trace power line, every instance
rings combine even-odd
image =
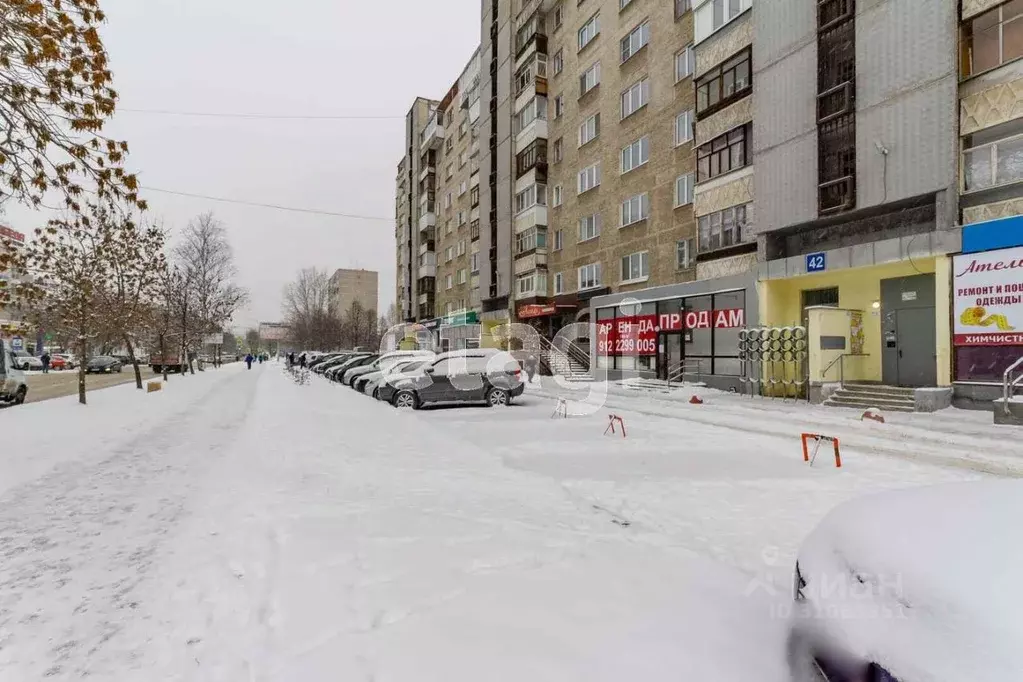
[[[282,115],[254,113],[206,112],[148,109],[123,108],[119,107],[115,111],[132,113],[170,116],[220,118],[264,120],[387,120],[402,119],[406,116],[396,115]]]
[[[145,186],[140,189],[148,191],[206,200],[234,204],[293,212],[365,220],[393,222],[394,218],[386,218],[351,214],[315,209],[261,203],[242,200],[211,196],[163,189]]]

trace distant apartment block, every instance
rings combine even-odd
[[[330,309],[335,316],[342,317],[349,311],[354,303],[358,303],[362,310],[379,312],[378,293],[378,272],[360,269],[337,269],[329,280],[329,293]]]

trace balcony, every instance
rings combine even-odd
[[[436,226],[436,215],[433,211],[433,207],[431,203],[428,211],[420,215],[419,224],[419,231],[427,230]]]
[[[420,242],[419,253],[420,256],[430,253],[435,251],[435,242],[431,233],[430,239],[425,240]]]
[[[421,135],[421,152],[430,149],[436,150],[440,148],[444,141],[445,136],[443,124],[443,112],[437,110],[431,118]]]
[[[432,278],[436,278],[437,267],[435,263],[431,265],[420,265],[418,269],[418,273],[421,278],[427,277]]]
[[[423,166],[418,179],[420,183],[427,181],[430,176],[436,174],[436,166],[432,165],[425,165]]]

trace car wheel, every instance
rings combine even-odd
[[[376,400],[379,400],[379,390],[378,388],[374,388],[372,394],[372,398]]]
[[[14,404],[19,405],[24,404],[27,394],[27,388],[23,386],[19,388],[15,396]]]
[[[510,400],[509,394],[506,390],[499,388],[493,387],[489,389],[486,395],[486,401],[489,406],[505,406],[509,404]]]
[[[402,390],[395,395],[394,402],[394,406],[397,408],[405,408],[418,409],[419,405],[417,396],[414,392],[407,390]]]

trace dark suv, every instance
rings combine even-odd
[[[428,403],[453,404],[483,403],[491,406],[511,404],[513,398],[522,394],[524,389],[519,363],[508,353],[494,349],[476,349],[444,353],[409,376],[401,376],[379,387],[378,398],[389,402],[396,407],[409,407],[416,409]]]

